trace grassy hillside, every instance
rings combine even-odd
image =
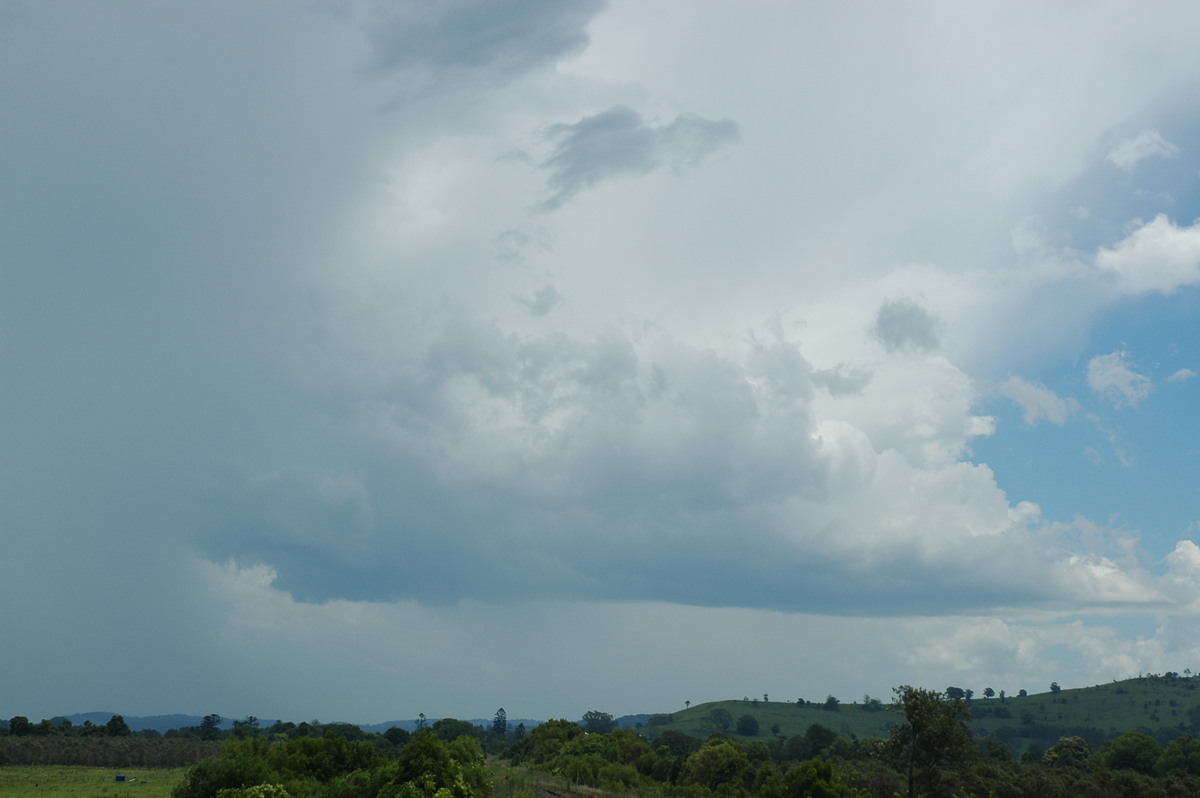
[[[1147,676],[1090,687],[1001,698],[974,698],[969,702],[976,719],[971,724],[978,733],[997,736],[1019,752],[1032,743],[1044,745],[1063,736],[1080,735],[1093,744],[1128,731],[1145,731],[1165,740],[1184,733],[1200,734],[1200,678],[1167,674]],[[642,732],[652,737],[669,728],[702,739],[720,730],[713,721],[712,710],[723,709],[730,714],[734,724],[725,732],[736,737],[737,719],[750,714],[758,720],[758,739],[803,735],[811,724],[820,724],[840,734],[861,738],[886,737],[899,716],[885,704],[881,711],[870,711],[861,703],[843,703],[833,712],[816,704],[731,700],[705,703],[671,713],[666,723],[644,725]]]

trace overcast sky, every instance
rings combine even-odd
[[[136,716],[173,712],[372,722],[417,716],[575,718],[592,709],[625,715],[765,692],[777,700],[887,697],[895,684],[1040,691],[1200,666],[1200,379],[1200,6],[1188,3],[839,3],[553,0],[210,2],[0,0],[0,717],[108,710]]]

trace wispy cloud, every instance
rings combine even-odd
[[[1181,368],[1166,378],[1166,382],[1177,383],[1181,383],[1196,377],[1198,373],[1189,368]]]
[[[1073,398],[1063,398],[1044,386],[1029,382],[1013,375],[999,387],[1000,393],[1013,401],[1022,408],[1025,424],[1034,425],[1043,420],[1062,425],[1070,415],[1079,410],[1079,403]]]
[[[1149,377],[1134,371],[1126,351],[1118,350],[1106,355],[1096,356],[1089,361],[1087,369],[1087,380],[1090,387],[1118,407],[1135,407],[1147,398],[1153,390],[1153,384]]]
[[[1139,163],[1148,158],[1155,157],[1173,157],[1179,154],[1180,150],[1177,146],[1164,138],[1159,132],[1152,130],[1144,130],[1135,137],[1123,140],[1108,154],[1107,160],[1124,171],[1129,172],[1136,168]]]

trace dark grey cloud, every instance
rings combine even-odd
[[[925,308],[910,300],[886,300],[878,310],[872,332],[879,341],[890,351],[905,349],[932,350],[940,345],[940,325],[935,316]]]
[[[483,0],[423,0],[419,2],[398,3],[384,2],[376,5],[377,17],[372,24],[371,36],[377,69],[390,70],[420,67],[439,73],[463,70],[478,74],[487,73],[488,79],[509,78],[539,67],[550,65],[585,48],[588,43],[587,24],[608,4],[603,0],[518,0],[500,3]]]
[[[665,165],[681,167],[696,164],[713,152],[738,140],[738,125],[732,120],[710,120],[694,115],[681,115],[669,124],[656,127],[644,122],[640,114],[626,106],[616,106],[571,124],[558,124],[547,127],[546,136],[555,142],[555,148],[540,166],[549,173],[547,181],[551,194],[539,207],[543,210],[553,210],[560,207],[578,193],[601,182],[617,176],[647,174]]]

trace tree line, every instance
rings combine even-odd
[[[510,727],[502,709],[487,726],[449,718],[420,724],[416,732],[394,727],[379,735],[348,724],[278,723],[264,728],[250,718],[223,732],[224,743],[199,739],[221,722],[213,716],[184,735],[156,740],[131,735],[82,735],[60,739],[96,744],[184,744],[222,746],[193,767],[173,798],[489,798],[538,798],[563,792],[546,786],[518,791],[519,774],[540,772],[570,788],[583,787],[655,798],[804,798],[984,797],[1065,796],[1164,798],[1200,795],[1200,741],[1186,734],[1164,743],[1141,731],[1128,732],[1095,746],[1076,736],[1063,737],[1043,751],[1029,750],[1017,758],[1002,741],[970,730],[971,704],[963,697],[903,685],[885,708],[895,716],[884,737],[859,739],[815,722],[800,736],[740,739],[720,729],[703,740],[672,729],[618,729],[611,715],[593,710],[577,721],[551,720],[529,729]],[[48,745],[55,739],[50,735],[8,735],[4,741]]]

